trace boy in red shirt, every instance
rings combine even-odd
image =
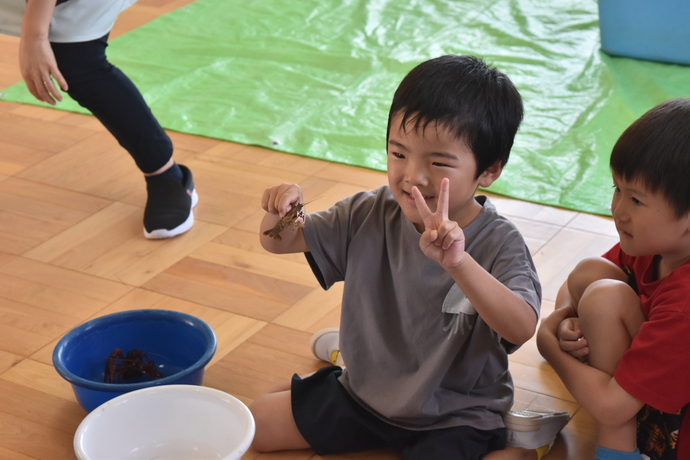
[[[653,460],[690,459],[690,415],[686,411],[690,398],[690,355],[687,351],[690,338],[690,171],[690,99],[675,99],[664,103],[647,112],[624,132],[614,147],[610,161],[614,185],[612,213],[621,241],[602,257],[586,259],[578,264],[560,290],[556,302],[556,311],[543,322],[538,333],[539,350],[560,376],[575,399],[600,422],[596,460],[615,459],[640,459],[642,453]]]

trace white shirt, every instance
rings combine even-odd
[[[50,23],[49,38],[51,42],[65,43],[89,41],[102,37],[111,30],[119,14],[138,0],[70,0],[57,6],[56,6]]]

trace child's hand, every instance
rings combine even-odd
[[[560,348],[564,351],[583,362],[587,360],[589,350],[587,342],[583,335],[580,325],[580,318],[572,317],[563,320],[560,324],[557,331],[558,335]]]
[[[436,211],[432,213],[424,200],[423,196],[416,186],[411,189],[418,211],[423,220],[425,230],[420,239],[420,247],[426,256],[438,263],[447,270],[457,267],[462,263],[465,253],[465,239],[463,231],[456,222],[448,219],[449,193],[449,180],[445,177],[441,183]]]
[[[266,212],[260,224],[260,240],[262,247],[270,252],[278,254],[309,252],[309,248],[306,242],[304,234],[301,228],[304,221],[299,212],[303,207],[296,208],[292,214],[288,213],[298,204],[303,203],[302,191],[298,185],[285,183],[266,189],[262,195],[261,206]],[[291,226],[294,231],[288,232],[282,231]]]
[[[261,206],[267,213],[276,214],[280,217],[284,216],[295,204],[303,203],[303,199],[300,185],[285,183],[266,189],[263,194],[261,202]]]
[[[56,85],[59,85],[64,91],[68,91],[68,85],[58,68],[55,57],[50,44],[47,38],[22,38],[20,42],[20,48],[19,57],[21,74],[31,94],[40,101],[46,102],[52,105],[56,105],[56,101],[62,101],[62,96]]]

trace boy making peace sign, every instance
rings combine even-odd
[[[445,56],[420,64],[407,75],[396,92],[390,112],[387,137],[388,185],[369,192],[356,193],[325,211],[306,215],[304,227],[281,233],[281,241],[262,235],[262,247],[273,253],[304,252],[323,289],[344,280],[339,346],[347,360],[347,367],[330,366],[302,379],[298,376],[256,399],[250,407],[258,424],[253,447],[261,451],[312,448],[320,455],[391,447],[400,451],[404,459],[477,459],[506,447],[506,433],[503,418],[513,404],[513,387],[507,355],[535,334],[542,292],[529,251],[516,227],[498,214],[486,196],[474,196],[478,186],[489,187],[501,174],[523,115],[522,99],[507,76],[471,56]],[[296,204],[305,202],[298,184],[282,184],[265,190],[261,203],[266,213],[260,230],[268,230]]]

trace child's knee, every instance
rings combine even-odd
[[[568,289],[571,295],[577,304],[589,286],[598,280],[609,279],[625,281],[626,277],[624,271],[608,260],[601,257],[590,257],[579,262],[568,277]]]
[[[578,316],[581,320],[594,319],[601,321],[609,318],[613,320],[619,320],[624,317],[639,313],[641,316],[641,310],[639,298],[635,292],[628,284],[623,281],[611,279],[601,279],[591,283],[585,290],[579,303],[578,308]]]

